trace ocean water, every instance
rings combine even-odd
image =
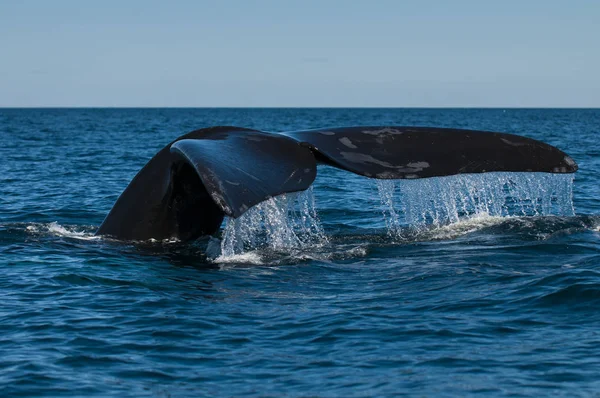
[[[0,109],[0,392],[2,396],[175,396],[538,396],[542,395],[589,396],[600,392],[600,110],[579,109]],[[275,131],[334,126],[387,124],[453,127],[509,132],[539,139],[565,150],[581,167],[574,176],[499,173],[397,182],[379,182],[322,166],[311,190],[266,201],[238,220],[226,220],[218,236],[188,244],[177,242],[118,242],[93,235],[123,189],[149,158],[174,138],[193,129],[216,125],[233,125]]]

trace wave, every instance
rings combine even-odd
[[[564,267],[569,269],[560,271],[549,275],[544,275],[529,281],[513,291],[509,294],[515,299],[510,302],[516,304],[515,309],[519,309],[523,306],[538,308],[549,308],[554,309],[568,307],[572,309],[576,308],[581,309],[587,308],[594,309],[600,304],[600,283],[598,283],[598,276],[600,276],[600,272],[590,269],[584,269],[578,270],[571,267]]]
[[[225,225],[219,238],[198,241],[195,245],[210,263],[230,266],[235,264],[266,265],[291,264],[308,261],[329,262],[364,257],[375,248],[412,244],[420,242],[451,240],[473,236],[477,239],[483,235],[517,237],[525,241],[549,239],[557,235],[567,235],[585,231],[600,232],[600,216],[581,215],[577,216],[530,216],[524,217],[491,215],[485,212],[477,213],[443,225],[407,226],[395,229],[362,229],[360,233],[343,233],[339,230],[327,231],[321,227],[316,216],[307,224],[298,224],[298,214],[286,218],[285,212],[269,211],[259,217],[255,213],[249,225],[238,219],[235,224]],[[80,241],[118,243],[110,238],[95,235],[96,226],[72,225],[62,225],[57,222],[45,223],[14,223],[0,224],[0,241],[20,241],[29,236],[42,238],[53,237]],[[152,247],[179,247],[182,243],[176,239],[152,240],[141,242],[124,242],[130,244]],[[265,204],[272,210],[276,203]],[[281,206],[288,207],[289,203],[280,201]],[[266,216],[267,222],[268,230],[264,229]],[[238,235],[241,230],[246,235]],[[238,242],[234,247],[231,242]]]
[[[52,222],[47,224],[31,224],[26,227],[27,232],[35,234],[46,233],[56,236],[89,241],[102,239],[101,236],[94,235],[94,233],[83,230],[75,229],[78,227],[66,227],[61,225],[56,222]]]
[[[495,216],[484,212],[474,214],[444,225],[432,225],[415,227],[407,226],[392,230],[386,229],[363,230],[361,234],[344,234],[336,233],[326,234],[326,240],[308,240],[300,245],[297,240],[288,240],[286,246],[283,239],[275,239],[277,246],[271,245],[267,239],[259,237],[266,231],[255,230],[256,235],[246,241],[257,243],[253,246],[248,244],[235,252],[222,252],[223,241],[215,238],[211,245],[212,249],[207,251],[208,259],[216,263],[277,264],[311,260],[327,262],[367,256],[370,251],[379,247],[400,246],[426,242],[463,239],[479,239],[483,236],[499,239],[500,237],[517,238],[525,242],[547,240],[558,235],[566,235],[589,231],[597,231],[600,220],[600,216],[529,216],[525,217],[509,216]]]
[[[467,235],[489,227],[508,222],[518,218],[513,216],[495,216],[485,212],[481,212],[462,218],[455,222],[443,225],[435,225],[416,229],[416,233],[410,233],[412,227],[407,227],[404,229],[412,239],[420,241],[425,240],[446,240],[455,239],[461,236]],[[400,230],[396,232],[400,237],[405,236],[406,232]]]
[[[18,230],[22,230],[28,234],[36,236],[50,236],[66,238],[78,240],[93,241],[121,242],[108,236],[96,235],[97,226],[62,225],[57,222],[51,222],[49,223],[22,223],[6,224],[5,227]],[[160,244],[164,245],[180,243],[180,240],[176,238],[170,238],[161,240],[151,239],[144,241],[129,241],[129,243],[146,244]]]
[[[360,239],[360,242],[355,242],[353,237],[342,237],[331,237],[333,241],[327,240],[326,243],[315,244],[312,246],[308,245],[301,248],[295,247],[280,247],[275,249],[266,245],[257,247],[238,253],[225,253],[221,252],[221,240],[213,237],[214,243],[209,243],[206,252],[208,261],[224,266],[245,265],[267,265],[271,266],[295,264],[310,261],[328,263],[367,256],[372,242],[367,239]]]

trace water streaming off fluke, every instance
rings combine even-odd
[[[574,215],[574,210],[572,198],[573,174],[521,173],[487,173],[483,174],[461,175],[415,180],[376,180],[388,232],[393,235],[398,235],[403,227],[418,228],[431,224],[438,226],[457,222],[462,219],[484,214],[493,217],[519,216]]]
[[[462,175],[414,180],[376,180],[388,235],[397,238],[411,232],[424,231],[426,226],[439,227],[467,222],[464,229],[468,231],[473,230],[472,223],[482,226],[501,221],[502,217],[515,216],[574,215],[572,196],[573,175],[566,174],[523,173],[488,173],[484,174]],[[225,224],[219,250],[213,256],[225,261],[236,258],[258,248],[279,251],[302,250],[328,243],[317,213],[312,187],[307,191],[274,197],[254,207],[237,219],[227,218]],[[450,232],[442,236],[453,236]]]
[[[221,243],[221,257],[228,257],[238,255],[250,249],[261,247],[267,247],[273,250],[281,250],[300,249],[310,246],[319,245],[328,242],[316,212],[314,194],[311,186],[307,191],[281,195],[270,199],[255,206],[237,219],[227,218],[223,232]]]

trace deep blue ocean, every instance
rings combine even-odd
[[[599,396],[600,388],[600,109],[0,109],[0,396],[116,396],[120,397],[277,396]],[[331,126],[372,125],[406,125],[466,128],[513,133],[545,141],[562,149],[578,162],[580,169],[573,177],[519,176],[495,174],[383,184],[333,168],[320,166],[312,191],[263,204],[279,210],[296,200],[296,216],[271,211],[268,221],[276,226],[235,247],[228,243],[230,220],[217,236],[188,244],[177,242],[116,242],[93,234],[133,176],[162,147],[185,132],[214,125],[233,125],[276,132]],[[520,204],[503,198],[501,189],[464,212],[451,210],[460,200],[444,191],[449,185],[466,187],[464,199],[507,179],[513,180]],[[298,231],[295,221],[308,211],[310,228]]]

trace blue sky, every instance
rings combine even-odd
[[[463,0],[383,1],[284,0],[274,1],[137,1],[0,0],[0,106],[301,106],[536,107],[600,107],[600,0],[529,0],[479,1]]]

